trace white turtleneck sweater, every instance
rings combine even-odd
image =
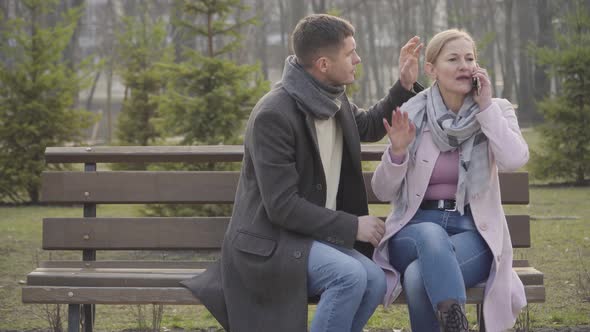
[[[315,119],[315,125],[320,154],[326,181],[326,203],[325,207],[329,209],[336,210],[337,204],[336,202],[340,177],[342,157],[343,141],[342,128],[333,116],[326,120]]]

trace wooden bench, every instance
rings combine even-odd
[[[97,163],[226,162],[241,162],[243,153],[243,146],[160,146],[156,147],[48,147],[45,154],[46,163],[82,163],[85,171],[47,171],[42,174],[42,202],[54,204],[83,204],[83,218],[44,218],[43,223],[43,235],[42,246],[44,250],[71,250],[82,251],[82,261],[45,261],[27,276],[27,283],[22,289],[22,299],[24,303],[68,304],[68,331],[92,331],[94,318],[94,304],[158,304],[175,305],[200,304],[188,290],[177,283],[201,272],[207,267],[208,261],[140,260],[97,260],[96,251],[131,250],[166,251],[192,250],[209,252],[219,250],[229,217],[143,217],[133,218],[97,217],[97,204],[198,203],[232,203],[240,172],[136,171],[97,171]],[[500,177],[503,204],[529,204],[528,173],[502,173]],[[524,260],[514,260],[514,268],[525,285],[528,302],[543,302],[545,298],[543,275]],[[531,247],[529,215],[510,215],[508,221],[514,248]],[[379,161],[385,145],[363,145],[362,155],[363,161]],[[468,290],[468,303],[478,304],[478,313],[482,311],[483,284]],[[365,172],[370,204],[384,204],[375,198],[370,188],[371,172]],[[396,303],[406,303],[402,294]]]

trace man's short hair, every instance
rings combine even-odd
[[[305,17],[299,21],[294,30],[291,37],[293,50],[299,63],[305,67],[309,67],[316,59],[321,51],[326,49],[331,50],[338,49],[346,38],[354,35],[355,30],[351,23],[341,18],[325,14],[314,14]]]

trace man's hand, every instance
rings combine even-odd
[[[398,63],[400,76],[400,81],[402,85],[406,90],[410,91],[418,78],[418,73],[419,69],[418,62],[420,56],[420,52],[424,45],[420,41],[420,37],[414,36],[401,49]]]
[[[358,241],[367,242],[371,243],[374,247],[377,247],[382,238],[385,233],[385,226],[383,221],[376,217],[368,215],[358,217],[358,229],[356,238]]]

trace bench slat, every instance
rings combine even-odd
[[[22,299],[23,303],[92,304],[152,304],[157,303],[173,305],[189,305],[200,304],[199,300],[193,296],[189,290],[181,287],[102,287],[61,287],[27,286],[22,288]],[[540,285],[525,286],[526,297],[529,303],[545,302],[545,287]],[[480,303],[483,301],[484,287],[467,289],[467,303]],[[405,299],[402,291],[402,295],[394,302],[400,304],[405,303]]]
[[[89,261],[59,260],[53,260],[51,261],[43,261],[39,262],[39,268],[49,268],[54,269],[72,268],[79,269],[83,268],[92,269],[104,269],[108,268],[113,269],[207,269],[214,261],[196,261],[174,260],[163,261],[143,260],[136,260],[132,261],[126,260],[111,260]],[[528,260],[513,260],[513,267],[530,267]]]
[[[109,268],[87,269],[89,268],[38,268],[27,275],[27,285],[34,286],[101,287],[177,287],[180,281],[193,277],[202,273],[204,269],[167,269],[163,268],[145,269],[133,269],[125,268],[121,269]],[[530,267],[514,268],[524,285],[543,285],[543,274],[534,268]]]
[[[153,217],[149,218],[44,218],[43,223],[43,249],[50,250],[92,249],[101,250],[125,250],[206,249],[220,249],[224,234],[229,222],[229,217],[196,217],[192,218],[180,217]]]
[[[44,218],[43,223],[43,250],[81,250],[85,249],[106,250],[161,250],[172,249],[179,250],[220,249],[226,229],[229,223],[229,217],[145,217],[141,218]],[[530,225],[528,216],[524,215],[507,216],[513,247],[517,248],[530,247]]]
[[[189,290],[185,288],[179,287],[166,288],[162,287],[60,287],[35,286],[22,287],[22,299],[23,303],[77,304],[154,304],[179,305],[188,305],[201,304],[199,300],[195,298]]]
[[[226,203],[230,205],[233,201],[239,176],[239,172],[188,172],[168,171],[152,172],[130,171],[116,171],[112,172],[43,172],[41,196],[42,201],[49,203]]]
[[[146,171],[114,171],[112,172],[43,172],[42,179],[41,201],[49,203],[218,203],[233,204],[239,178],[239,172]],[[528,173],[520,172],[518,173],[500,173],[500,180],[502,200],[503,204],[528,204],[529,200],[528,183]],[[364,172],[364,179],[368,195],[369,203],[387,203],[378,200],[373,193],[370,184],[372,172]]]
[[[196,261],[174,260],[163,261],[145,260],[111,260],[89,261],[57,260],[51,261],[41,261],[39,264],[39,268],[57,269],[70,268],[75,268],[102,269],[106,268],[117,269],[198,269],[205,269],[215,261]]]
[[[244,149],[243,145],[215,145],[213,146],[107,146],[85,147],[47,147],[45,151],[45,161],[48,163],[128,163],[167,162],[242,162]],[[380,160],[382,154],[387,146],[382,144],[366,144],[361,146],[361,154],[362,160],[369,161]]]

